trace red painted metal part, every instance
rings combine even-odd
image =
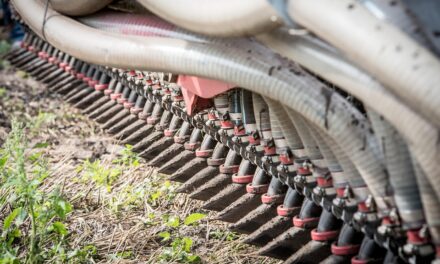
[[[230,84],[215,80],[208,79],[192,76],[183,75],[179,75],[177,82],[181,87],[182,92],[185,102],[188,114],[192,114],[198,111],[208,108],[212,104],[211,100],[206,100],[214,97],[219,94],[223,93],[237,86],[236,85]]]

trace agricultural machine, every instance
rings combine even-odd
[[[228,0],[218,1],[196,0],[140,0],[136,1],[86,0],[10,0],[16,19],[22,22],[27,33],[20,46],[6,56],[12,65],[28,73],[93,119],[123,144],[130,144],[146,162],[182,185],[177,190],[204,202],[203,209],[217,211],[217,219],[230,223],[230,229],[247,235],[244,242],[258,246],[258,254],[274,257],[291,263],[436,263],[440,252],[440,0]]]

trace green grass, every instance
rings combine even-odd
[[[53,104],[37,90],[14,88],[30,97],[33,105],[29,104],[9,88],[3,89],[6,111],[28,125],[24,126],[15,121],[13,131],[0,152],[0,263],[182,263],[276,263],[274,261],[252,255],[254,250],[240,242],[240,236],[227,230],[225,224],[214,221],[200,211],[201,203],[190,199],[185,195],[176,193],[177,184],[167,180],[167,175],[159,174],[140,160],[139,156],[132,151],[132,146],[128,145],[117,154],[105,148],[106,144],[112,144],[99,128],[77,112],[59,102]],[[93,158],[84,161],[74,155],[75,148],[93,152]]]
[[[13,120],[12,130],[4,145],[0,150],[0,211],[2,226],[2,231],[0,239],[0,263],[42,263],[46,261],[55,262],[80,262],[89,255],[89,249],[81,250],[74,250],[70,248],[66,238],[69,234],[68,228],[65,224],[66,219],[72,210],[72,206],[65,198],[59,188],[54,188],[53,192],[47,193],[40,190],[42,183],[50,174],[45,157],[37,148],[30,152],[26,151],[28,145],[23,125]]]

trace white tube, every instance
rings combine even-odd
[[[282,25],[282,20],[266,0],[227,0],[217,1],[195,0],[139,0],[139,2],[151,11],[162,18],[191,31],[208,35],[219,36],[249,36],[270,30]]]
[[[294,20],[341,50],[349,58],[376,78],[393,91],[393,93],[418,112],[423,114],[430,122],[440,125],[440,99],[438,86],[440,82],[440,62],[435,56],[401,31],[387,22],[374,17],[365,7],[355,1],[347,0],[290,0],[288,6],[288,12]]]
[[[276,56],[271,57],[251,56],[249,52],[255,52],[251,46],[244,46],[240,48],[205,44],[166,38],[123,36],[94,30],[48,10],[49,20],[44,24],[47,40],[53,45],[80,59],[97,64],[132,69],[173,72],[200,76],[230,82],[270,98],[290,107],[308,120],[327,132],[342,147],[365,179],[373,177],[387,178],[383,166],[378,162],[376,153],[380,150],[372,134],[367,121],[364,116],[339,95],[295,65]],[[13,0],[15,6],[23,18],[33,29],[41,35],[44,18],[44,8],[41,3],[27,0]],[[387,196],[387,190],[385,186],[367,182],[374,197],[380,197]]]
[[[46,0],[49,1],[54,10],[64,14],[69,15],[75,16],[91,14],[103,8],[112,2],[114,0]]]
[[[346,60],[338,53],[322,43],[305,36],[287,36],[283,31],[279,31],[269,34],[260,35],[256,37],[267,46],[277,51],[281,54],[297,62],[323,78],[337,85],[360,100],[367,106],[381,115],[393,125],[401,134],[406,142],[410,147],[414,155],[436,190],[438,196],[440,193],[440,171],[437,164],[440,159],[440,149],[437,143],[439,137],[436,126],[421,116],[402,102],[375,80],[358,68],[354,66]]]

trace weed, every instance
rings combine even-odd
[[[201,213],[193,213],[186,217],[184,221],[184,224],[190,226],[188,225],[193,225],[197,224],[200,220],[206,217],[206,215]]]
[[[124,259],[133,259],[134,255],[133,251],[129,250],[125,251],[119,252],[116,253],[110,254],[106,257],[110,260],[115,261],[116,261]]]
[[[0,98],[5,96],[7,92],[6,88],[4,87],[0,87]]]
[[[84,263],[91,259],[92,258],[98,255],[97,253],[98,251],[95,245],[87,245],[80,249],[76,249],[71,251],[67,254],[67,258],[71,260],[76,260],[77,263]]]
[[[0,56],[3,56],[10,51],[11,47],[11,44],[5,40],[1,40],[0,43]]]
[[[131,167],[131,166],[135,167],[139,166],[139,156],[137,153],[133,152],[133,146],[128,144],[127,144],[121,153],[121,157],[117,159],[113,160],[114,165],[115,164],[119,164],[121,166],[126,166]]]
[[[2,57],[7,53],[9,52],[11,48],[11,44],[5,40],[1,40],[0,43],[0,57]],[[5,60],[1,60],[0,63],[0,68],[2,69],[6,69],[10,67],[10,66],[9,62]]]
[[[39,112],[37,116],[31,118],[30,122],[28,122],[32,125],[29,127],[30,133],[33,137],[34,136],[40,133],[40,130],[43,126],[44,125],[53,121],[56,117],[56,115],[52,113],[40,112]]]
[[[228,231],[225,231],[220,229],[216,229],[216,230],[210,232],[209,235],[211,238],[228,241],[233,241],[238,239],[239,237],[239,235],[237,233],[226,230]]]
[[[28,78],[28,74],[26,72],[19,70],[16,72],[17,77],[24,79]]]
[[[40,151],[27,156],[25,152],[27,145],[24,126],[13,120],[11,133],[7,139],[3,149],[0,149],[0,195],[1,199],[0,210],[8,212],[3,219],[3,227],[0,239],[0,263],[40,263],[45,261],[56,262],[63,262],[78,258],[79,253],[70,251],[66,238],[69,234],[68,229],[63,222],[72,210],[70,203],[64,199],[58,188],[50,193],[45,193],[39,190],[40,185],[50,173],[47,166],[47,162]]]
[[[121,174],[121,170],[118,168],[107,168],[101,164],[101,160],[96,160],[93,162],[88,161],[90,160],[85,160],[83,164],[77,167],[77,172],[81,172],[83,173],[82,177],[82,181],[86,183],[90,181],[94,182],[98,186],[105,187],[109,193],[110,191],[111,193],[112,185],[118,178]]]
[[[108,205],[111,211],[118,214],[121,210],[128,211],[137,208],[141,207],[145,202],[146,190],[143,185],[135,187],[131,185],[126,185],[123,189],[112,195],[109,201],[108,200]]]
[[[162,218],[165,226],[169,227],[177,232],[170,233],[169,231],[160,232],[158,235],[162,240],[163,242],[167,242],[169,246],[164,248],[159,256],[159,260],[171,262],[194,263],[199,263],[202,259],[197,255],[191,253],[193,241],[190,237],[184,236],[179,236],[179,229],[181,226],[181,221],[179,216],[173,215],[171,216],[166,214],[162,216]],[[206,216],[206,215],[199,213],[194,213],[189,215],[184,219],[183,224],[187,226],[194,225]]]
[[[169,232],[163,232],[159,234],[163,239],[164,242],[170,242],[169,247],[165,247],[162,251],[159,257],[159,260],[170,262],[193,263],[197,263],[201,262],[201,258],[197,255],[191,254],[192,244],[193,246],[193,240],[188,237],[178,237],[180,236],[172,237]]]

